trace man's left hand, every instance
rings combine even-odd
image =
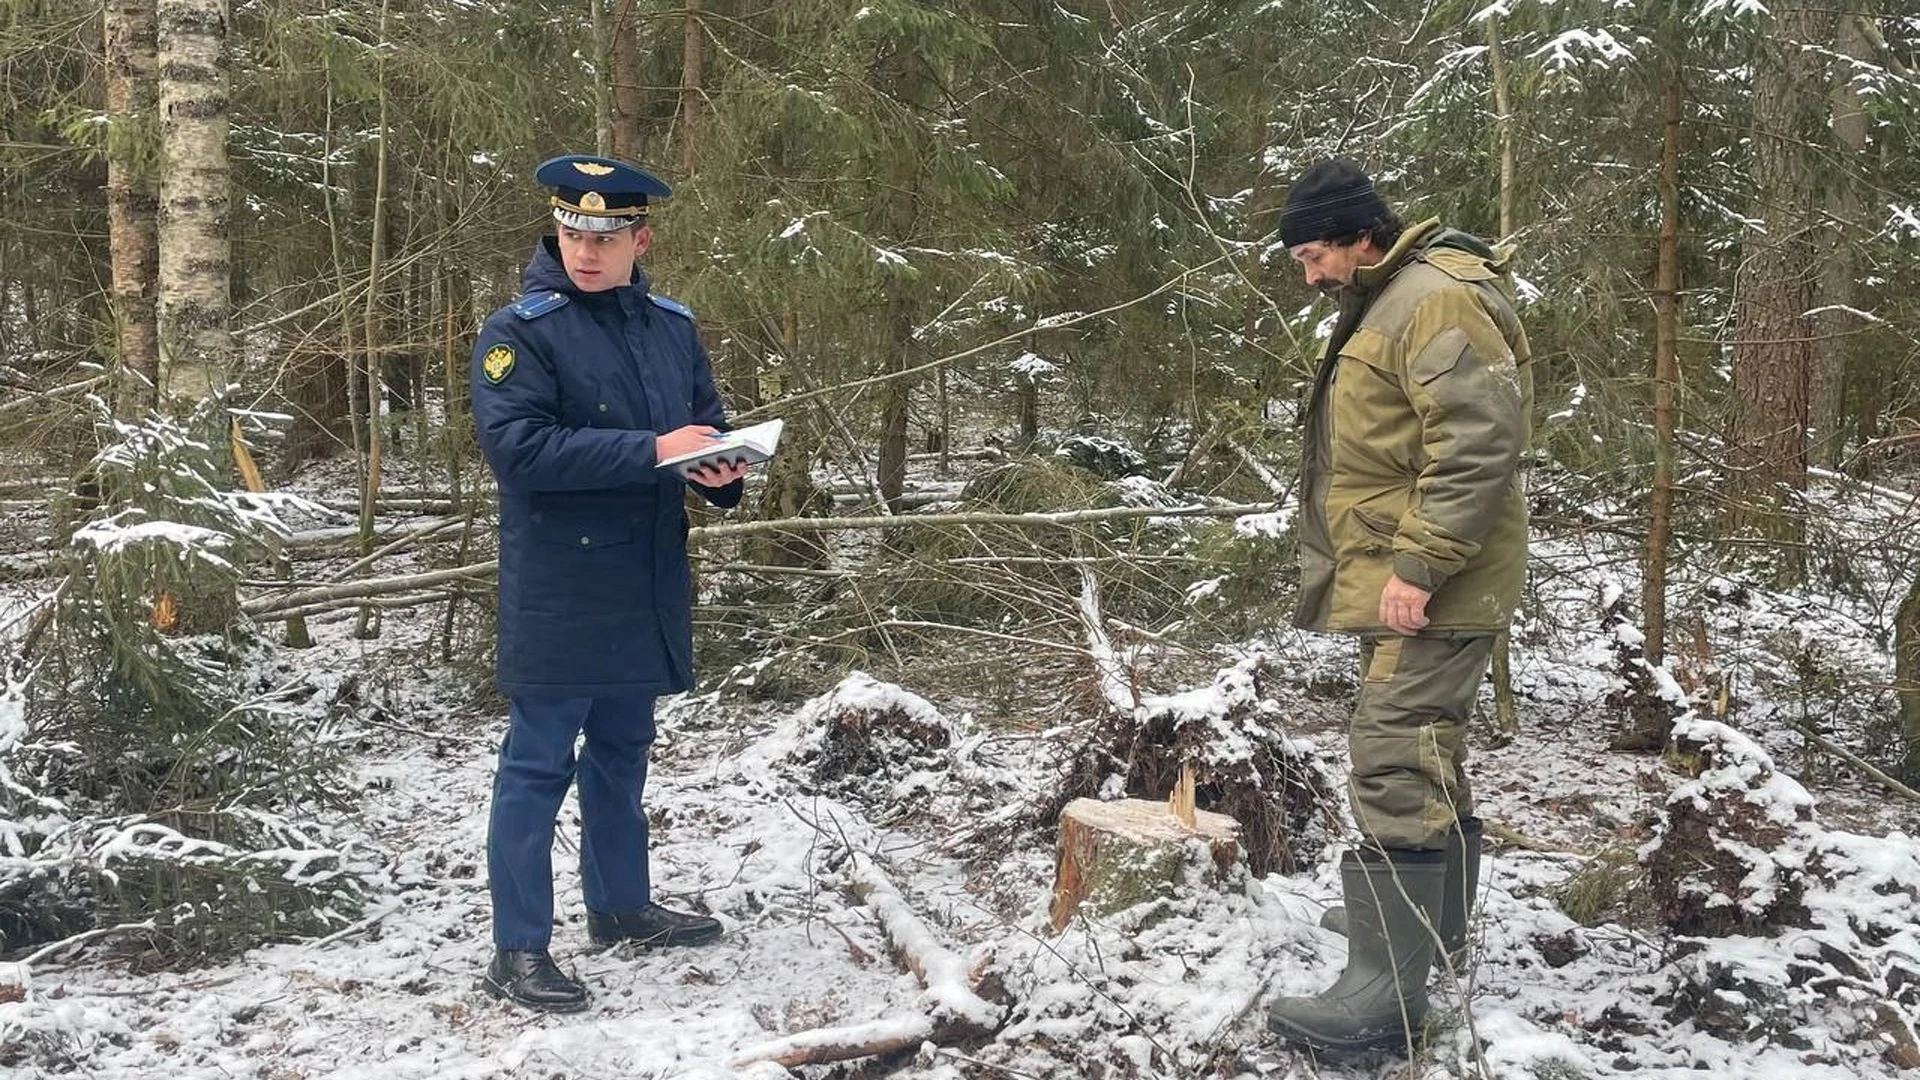
[[[711,488],[723,487],[744,477],[748,469],[746,461],[734,461],[726,463],[711,463],[689,470],[688,477],[692,482]]]
[[[1429,624],[1425,609],[1431,594],[1406,582],[1396,574],[1390,578],[1382,592],[1379,605],[1379,613],[1382,623],[1398,634],[1411,636]]]

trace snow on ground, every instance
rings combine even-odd
[[[1481,813],[1499,826],[1485,869],[1474,964],[1436,982],[1437,1033],[1411,1067],[1388,1055],[1327,1060],[1269,1044],[1259,1020],[1271,994],[1314,992],[1339,973],[1345,943],[1316,925],[1338,894],[1334,852],[1309,872],[1180,897],[1047,932],[1053,854],[1047,836],[1016,830],[1017,800],[1057,784],[1035,733],[986,730],[931,688],[850,678],[838,700],[897,707],[953,736],[941,763],[823,790],[805,767],[829,701],[761,705],[710,692],[664,703],[649,790],[654,878],[662,901],[717,914],[728,932],[708,949],[632,953],[587,944],[572,843],[578,826],[570,803],[556,849],[557,957],[592,986],[593,1007],[574,1017],[543,1017],[489,1000],[473,986],[489,954],[484,838],[494,751],[505,714],[455,708],[426,660],[438,609],[390,613],[379,641],[353,640],[344,619],[314,620],[317,648],[285,657],[320,680],[367,668],[388,699],[359,721],[358,801],[340,827],[378,858],[378,889],[362,923],[318,942],[267,946],[214,966],[146,975],[95,959],[0,968],[0,1059],[19,1080],[53,1077],[286,1080],[528,1077],[770,1080],[780,1066],[736,1064],[743,1051],[783,1035],[831,1025],[896,1025],[926,1015],[934,997],[895,962],[871,908],[853,898],[848,875],[863,861],[883,872],[946,948],[994,973],[1012,1003],[996,1037],[958,1049],[923,1050],[886,1073],[917,1080],[987,1077],[1492,1077],[1531,1080],[1613,1077],[1893,1078],[1898,1073],[1858,1031],[1797,1030],[1793,1038],[1731,1043],[1669,1018],[1676,965],[1671,941],[1647,930],[1575,924],[1555,896],[1596,850],[1645,843],[1654,812],[1683,780],[1655,758],[1609,753],[1610,634],[1597,612],[1608,597],[1638,588],[1611,559],[1565,542],[1536,551],[1535,616],[1515,633],[1514,668],[1524,732],[1504,747],[1476,731],[1473,770]],[[1798,601],[1747,589],[1712,610],[1714,641],[1735,641],[1746,716],[1788,713],[1765,677],[1788,641],[1823,643],[1865,677],[1887,674],[1865,599]],[[1825,850],[1856,867],[1852,894],[1820,893],[1812,901],[1896,923],[1920,861],[1920,812],[1831,770],[1813,793],[1859,832],[1829,832]],[[1258,645],[1279,661],[1272,693],[1297,700],[1353,676],[1350,643],[1283,632]],[[1737,937],[1712,943],[1695,960],[1783,970],[1791,941]],[[1294,731],[1344,768],[1343,733],[1321,718]],[[1762,742],[1789,772],[1806,756],[1797,739],[1770,727]],[[1833,715],[1836,735],[1856,735],[1864,705]],[[999,829],[999,850],[984,856],[979,836]]]

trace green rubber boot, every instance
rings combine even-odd
[[[1479,885],[1484,829],[1482,819],[1472,817],[1461,820],[1459,830],[1449,834],[1446,850],[1447,882],[1439,926],[1450,969],[1456,972],[1462,971],[1468,952],[1468,928]],[[1347,932],[1347,913],[1343,906],[1332,906],[1324,913],[1320,921],[1322,927],[1344,936]]]
[[[1425,986],[1436,951],[1436,932],[1446,886],[1447,871],[1445,853],[1389,849],[1346,853],[1341,867],[1348,917],[1349,954],[1346,968],[1333,985],[1315,997],[1280,998],[1268,1010],[1268,1027],[1276,1036],[1317,1049],[1350,1050],[1393,1049],[1407,1046],[1429,1009]]]

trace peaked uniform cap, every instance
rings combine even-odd
[[[588,155],[564,155],[544,161],[535,171],[535,182],[554,190],[549,200],[555,219],[565,226],[583,231],[609,232],[638,223],[647,217],[649,200],[670,197],[672,189],[659,178],[625,161]]]

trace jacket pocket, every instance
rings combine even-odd
[[[549,509],[535,510],[530,516],[531,534],[537,541],[585,551],[630,544],[634,538],[637,514],[626,512],[583,511],[576,509]]]
[[[1471,347],[1471,338],[1459,327],[1449,327],[1435,335],[1414,358],[1409,367],[1413,380],[1422,385],[1426,385],[1452,371]]]
[[[1389,519],[1383,515],[1356,506],[1349,509],[1345,515],[1352,524],[1347,535],[1351,538],[1350,545],[1343,545],[1350,554],[1376,557],[1391,554],[1398,529],[1397,522]]]

